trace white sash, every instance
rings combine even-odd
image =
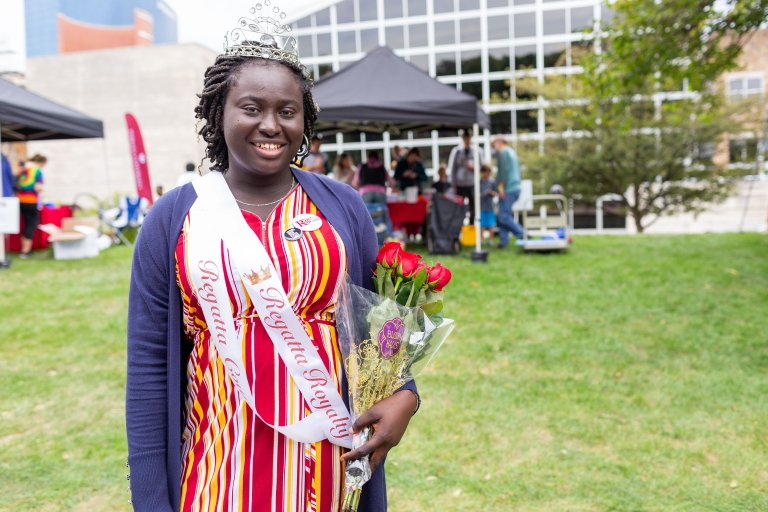
[[[313,443],[326,439],[340,446],[352,448],[352,437],[348,431],[351,426],[350,415],[332,379],[316,349],[293,310],[270,258],[259,239],[246,222],[221,172],[212,171],[204,177],[193,182],[198,197],[190,211],[190,230],[187,234],[188,252],[188,268],[213,341],[229,376],[244,399],[263,422],[297,442]],[[222,240],[232,260],[234,275],[239,276],[257,312],[279,355],[313,413],[298,422],[290,425],[277,425],[260,416],[245,372],[241,331],[236,330],[222,267]]]

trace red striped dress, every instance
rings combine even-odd
[[[186,336],[194,346],[187,365],[186,415],[182,443],[181,511],[334,512],[339,510],[343,476],[342,449],[328,441],[312,444],[298,443],[284,436],[262,422],[235,390],[213,343],[188,273],[186,235],[194,219],[188,215],[176,248],[177,281],[182,293]],[[247,211],[243,215],[270,255],[293,307],[323,359],[339,390],[342,364],[334,324],[335,296],[348,266],[343,241],[299,185],[276,208],[265,222]],[[242,335],[244,361],[258,411],[265,420],[284,425],[296,422],[310,413],[308,407],[265,331],[224,250],[222,256],[235,323]],[[299,241],[288,241],[284,236],[296,216],[305,213],[318,215],[324,222],[319,230],[305,233]]]

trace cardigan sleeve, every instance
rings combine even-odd
[[[132,500],[135,511],[172,511],[169,494],[166,460],[167,456],[167,412],[168,366],[167,355],[169,308],[169,281],[168,240],[164,219],[167,207],[158,201],[146,218],[135,245],[129,298],[127,356],[126,416]]]

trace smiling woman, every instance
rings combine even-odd
[[[299,61],[297,43],[280,22],[258,11],[260,4],[228,35],[226,50],[207,71],[196,115],[204,124],[199,132],[206,142],[211,171],[201,179],[170,192],[155,204],[145,221],[135,247],[129,307],[126,415],[133,504],[136,511],[241,511],[339,512],[345,462],[370,454],[373,467],[380,465],[389,450],[400,442],[419,401],[413,384],[373,407],[356,429],[373,424],[375,433],[369,442],[349,454],[351,421],[334,319],[339,287],[347,276],[356,284],[370,289],[378,245],[373,223],[359,195],[347,185],[297,168],[309,151],[318,111],[309,72]],[[383,512],[387,509],[383,467],[379,466],[363,493],[360,510]]]

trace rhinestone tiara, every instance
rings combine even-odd
[[[291,34],[291,26],[280,22],[288,16],[276,6],[272,6],[272,0],[264,0],[250,9],[251,17],[244,17],[240,19],[237,27],[229,31],[225,36],[224,53],[229,56],[238,56],[280,60],[299,65],[298,42]]]

